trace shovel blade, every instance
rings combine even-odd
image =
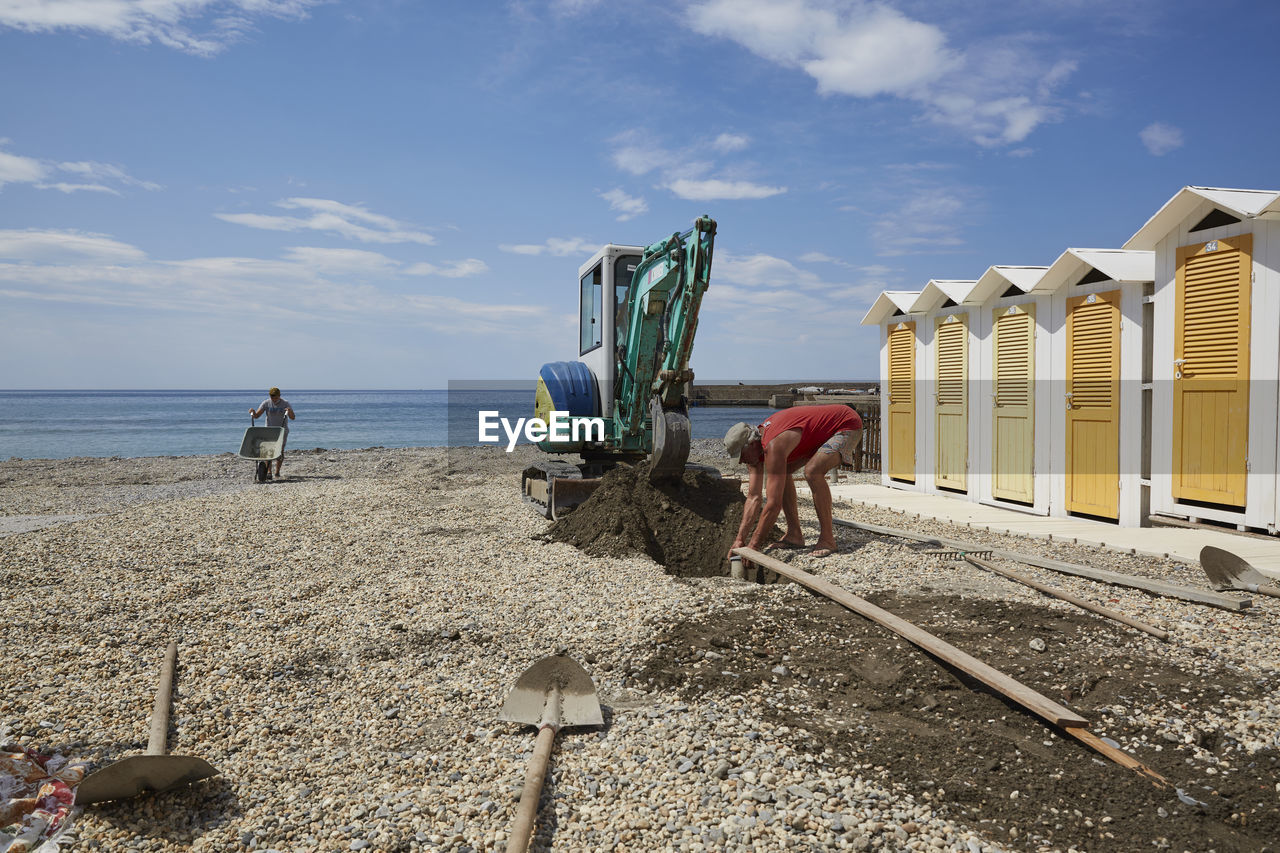
[[[1249,585],[1266,585],[1271,581],[1257,571],[1246,561],[1237,555],[1225,550],[1210,546],[1204,546],[1200,554],[1200,560],[1202,567],[1216,589],[1247,589]]]
[[[131,798],[147,792],[158,793],[216,775],[218,771],[201,758],[173,755],[136,755],[114,762],[86,776],[77,787],[75,801],[79,805]]]
[[[559,687],[561,699],[561,727],[603,725],[603,717],[593,681],[577,662],[565,656],[553,655],[539,660],[523,673],[507,696],[499,716],[501,720],[539,726],[543,719],[544,708],[554,688]]]

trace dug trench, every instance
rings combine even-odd
[[[1096,734],[1113,739],[1182,790],[1164,790],[1099,756],[1051,726],[888,631],[824,599],[798,592],[780,600],[763,589],[745,594],[748,605],[668,628],[655,639],[656,651],[638,667],[637,683],[687,696],[739,694],[756,705],[776,724],[789,727],[795,748],[851,774],[869,775],[1008,847],[1116,851],[1146,849],[1256,851],[1280,849],[1280,816],[1275,808],[1280,761],[1272,748],[1249,752],[1244,742],[1217,724],[1237,701],[1265,694],[1267,686],[1206,658],[1192,673],[1150,656],[1131,635],[1088,617],[1031,605],[969,598],[878,593],[869,599],[1088,717]],[[1030,647],[1037,638],[1046,644],[1042,653]],[[770,794],[785,802],[786,791]]]

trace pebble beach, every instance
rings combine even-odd
[[[1148,815],[1088,813],[1059,829],[1014,817],[994,827],[979,814],[847,746],[812,748],[813,698],[826,687],[810,678],[802,701],[779,701],[798,664],[785,647],[753,648],[750,636],[734,635],[689,657],[689,677],[738,646],[768,663],[764,677],[735,688],[698,689],[645,678],[684,625],[717,623],[727,612],[802,614],[814,597],[793,584],[752,585],[726,577],[682,578],[643,556],[592,557],[544,537],[549,524],[517,499],[518,474],[536,450],[377,449],[289,452],[282,480],[256,486],[250,464],[233,456],[0,461],[0,584],[7,611],[0,724],[14,743],[96,765],[144,750],[160,661],[169,640],[180,645],[168,750],[207,759],[221,774],[184,790],[87,808],[62,842],[64,850],[139,851],[503,850],[534,739],[533,729],[497,721],[501,701],[522,671],[543,656],[564,650],[593,675],[606,725],[559,735],[532,849],[579,850],[1126,850],[1131,839],[1108,833],[1108,824],[1148,820],[1155,849],[1209,849],[1185,841],[1206,818],[1171,795]],[[1185,673],[1192,687],[1229,674],[1235,694],[1181,710],[1176,696],[1081,706],[1125,748],[1201,784],[1248,771],[1249,784],[1237,812],[1280,811],[1280,600],[1258,600],[1245,616],[1034,570],[1027,572],[1171,631],[1170,643],[1124,633],[1133,650]],[[862,596],[889,590],[1079,612],[976,569],[940,564],[913,543],[839,530],[842,553],[825,561],[798,554],[794,562]],[[1204,583],[1178,564],[915,522],[885,511],[837,507],[837,514],[1187,584]],[[1222,813],[1212,849],[1263,849],[1247,820]],[[698,443],[696,459],[729,468],[710,443]],[[817,534],[811,508],[801,502],[809,540]],[[1046,751],[1072,749],[1046,730]]]

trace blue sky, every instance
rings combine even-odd
[[[717,255],[692,361],[699,378],[866,378],[877,374],[877,334],[857,324],[881,289],[917,289],[930,279],[976,278],[991,264],[1050,264],[1065,247],[1118,247],[1183,184],[1280,189],[1274,87],[1280,3],[1081,0],[862,3],[857,0],[674,0],[652,4],[558,0],[472,4],[282,0],[0,0],[0,388],[429,388],[457,379],[533,377],[543,362],[576,357],[576,269],[600,244],[654,242],[706,213],[720,221]]]

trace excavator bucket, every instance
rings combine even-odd
[[[690,451],[691,432],[689,419],[686,411],[675,409],[663,409],[659,399],[654,396],[650,408],[652,427],[652,450],[650,458],[649,478],[651,482],[676,480],[683,476]]]

